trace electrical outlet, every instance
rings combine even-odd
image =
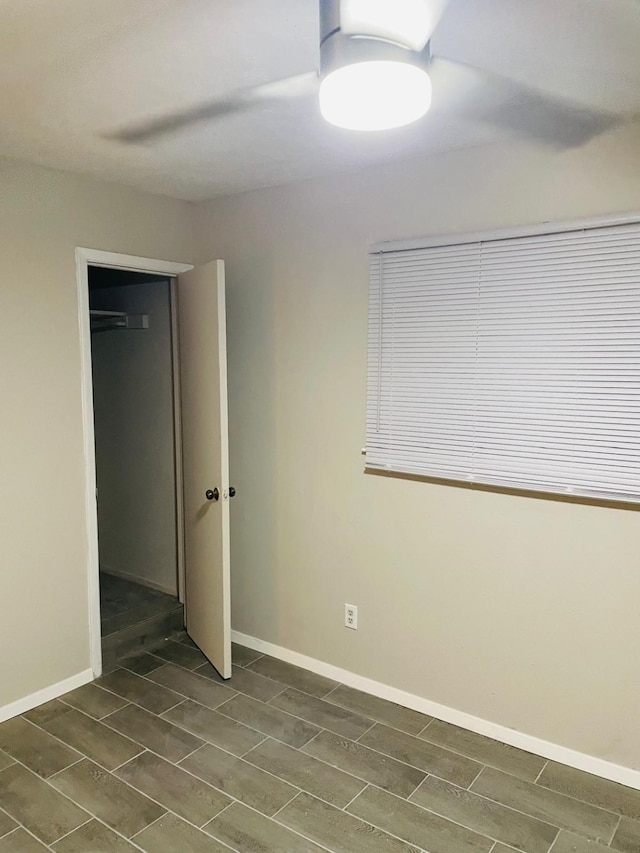
[[[345,603],[344,612],[344,621],[345,627],[355,630],[357,630],[358,624],[358,609],[356,605],[349,604]]]

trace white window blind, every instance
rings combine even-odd
[[[374,252],[371,258],[366,466],[370,468],[531,490],[633,501],[640,500],[640,223],[632,223],[510,238],[476,240],[459,244]]]

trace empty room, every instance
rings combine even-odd
[[[632,0],[38,0],[0,2],[0,214],[3,420],[0,705],[0,853],[640,853],[640,514],[640,4]]]

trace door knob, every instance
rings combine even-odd
[[[231,498],[235,496],[236,495],[236,491],[235,487],[231,486],[229,488],[229,497]]]
[[[219,501],[219,491],[217,487],[213,489],[213,490],[209,489],[205,492],[205,496],[207,500],[212,501]]]

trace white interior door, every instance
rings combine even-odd
[[[187,632],[223,677],[231,677],[229,480],[224,262],[214,261],[179,276],[178,289],[179,347],[181,392],[184,499],[185,572],[185,608]]]

